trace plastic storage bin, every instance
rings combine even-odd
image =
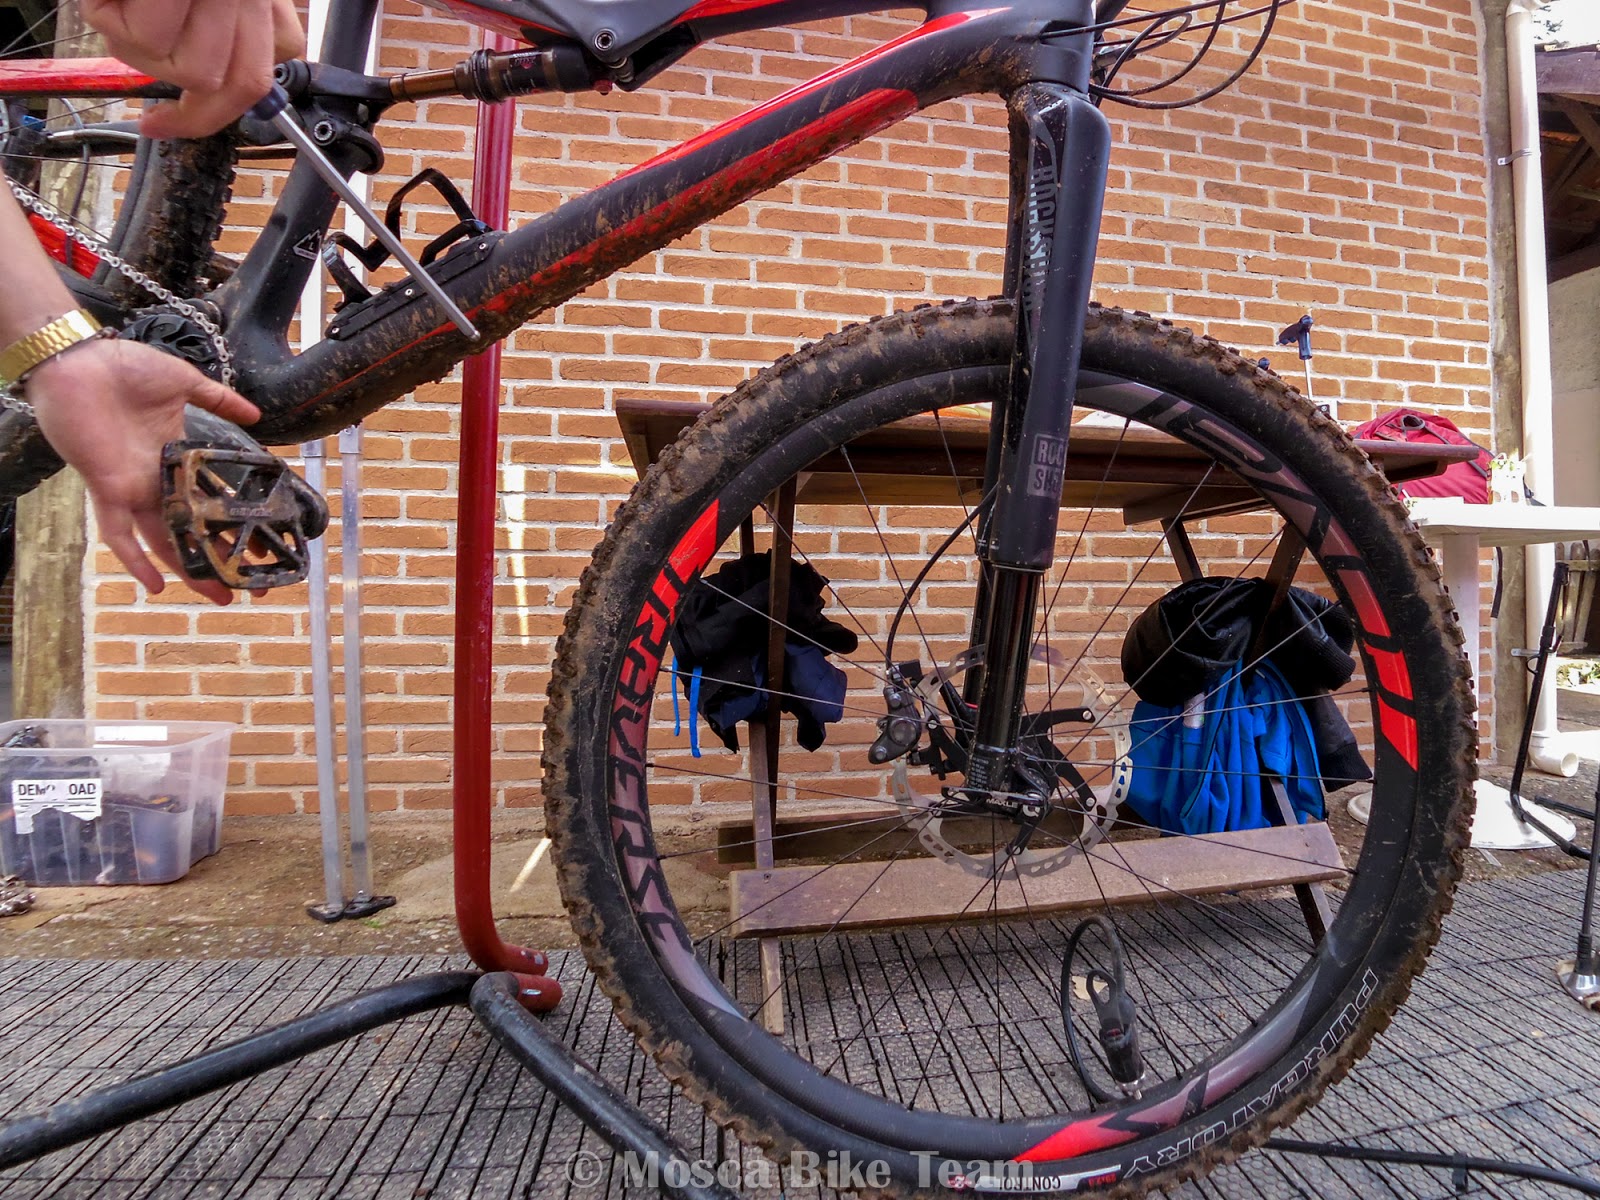
[[[194,863],[220,849],[223,803],[232,726],[226,723],[65,720],[0,722],[0,872],[18,875],[36,887],[167,883],[183,877]]]

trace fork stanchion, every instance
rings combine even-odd
[[[503,942],[495,925],[490,887],[490,814],[492,799],[492,705],[494,549],[496,526],[500,345],[496,343],[464,362],[459,456],[455,620],[453,819],[456,917],[462,941],[473,961],[486,970],[506,970],[542,976],[548,965],[545,955]],[[474,170],[473,202],[478,216],[493,227],[504,228],[508,216],[512,134],[516,111],[508,105],[480,104]],[[511,40],[491,33],[487,38],[490,51],[511,48]]]

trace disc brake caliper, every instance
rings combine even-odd
[[[910,667],[920,676],[920,668],[913,664],[903,664],[889,669],[889,680],[883,692],[888,714],[877,722],[879,734],[868,751],[869,761],[875,765],[881,765],[899,758],[917,746],[925,724],[917,707],[914,683],[906,679],[905,668]]]
[[[305,578],[309,568],[308,543],[326,529],[329,514],[324,500],[277,457],[265,451],[227,448],[182,440],[166,445],[162,458],[163,515],[175,538],[184,571],[194,579],[217,579],[230,588],[256,590],[296,584]]]

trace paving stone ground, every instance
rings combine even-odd
[[[174,1197],[394,1200],[645,1195],[625,1180],[603,1143],[553,1103],[462,1010],[406,1020],[79,1147],[0,1175],[4,1200],[127,1200]],[[1560,872],[1465,885],[1429,969],[1389,1032],[1350,1076],[1293,1127],[1293,1136],[1537,1162],[1600,1177],[1600,1016],[1580,1009],[1554,987],[1552,963],[1572,952],[1584,874]],[[32,1111],[305,1012],[352,993],[419,973],[464,965],[451,957],[362,956],[241,961],[128,961],[0,960],[0,1101],[10,1113]],[[1530,1198],[1562,1195],[1553,1185],[1476,1176],[1458,1193],[1448,1172],[1260,1153],[1173,1193],[1173,1200],[1263,1200],[1273,1198],[1443,1200],[1457,1195]],[[562,1036],[666,1125],[691,1153],[713,1159],[743,1153],[693,1106],[671,1090],[614,1020],[576,953],[554,956],[569,997],[549,1020]]]

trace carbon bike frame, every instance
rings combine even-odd
[[[294,356],[286,335],[338,201],[306,164],[296,164],[265,228],[236,272],[214,295],[239,375],[237,386],[265,415],[249,432],[264,443],[292,443],[332,434],[450,369],[469,354],[626,265],[774,185],[926,107],[964,94],[997,93],[1008,103],[1012,169],[1004,291],[1018,302],[1017,338],[1009,399],[995,408],[984,494],[994,496],[977,533],[987,566],[979,589],[972,642],[985,647],[984,668],[967,672],[968,699],[978,704],[978,726],[966,780],[975,793],[1031,791],[1013,756],[1040,577],[1052,561],[1078,363],[1108,169],[1109,126],[1087,95],[1094,48],[1096,0],[928,0],[921,27],[658,156],[512,232],[479,235],[440,261],[456,273],[443,283],[486,339],[471,344],[428,299],[391,289],[381,318],[340,314],[323,341]],[[806,4],[788,0],[701,0],[674,24],[675,56],[707,36],[893,6],[861,0]],[[358,73],[376,14],[377,0],[333,0],[321,64]],[[515,0],[447,0],[470,19],[502,27],[522,11]],[[354,171],[369,152],[357,140],[334,140],[327,153],[342,170]],[[357,101],[317,96],[319,104],[354,127],[367,123]],[[1098,0],[1099,20],[1114,16],[1127,0]],[[561,0],[540,0],[559,15]]]

